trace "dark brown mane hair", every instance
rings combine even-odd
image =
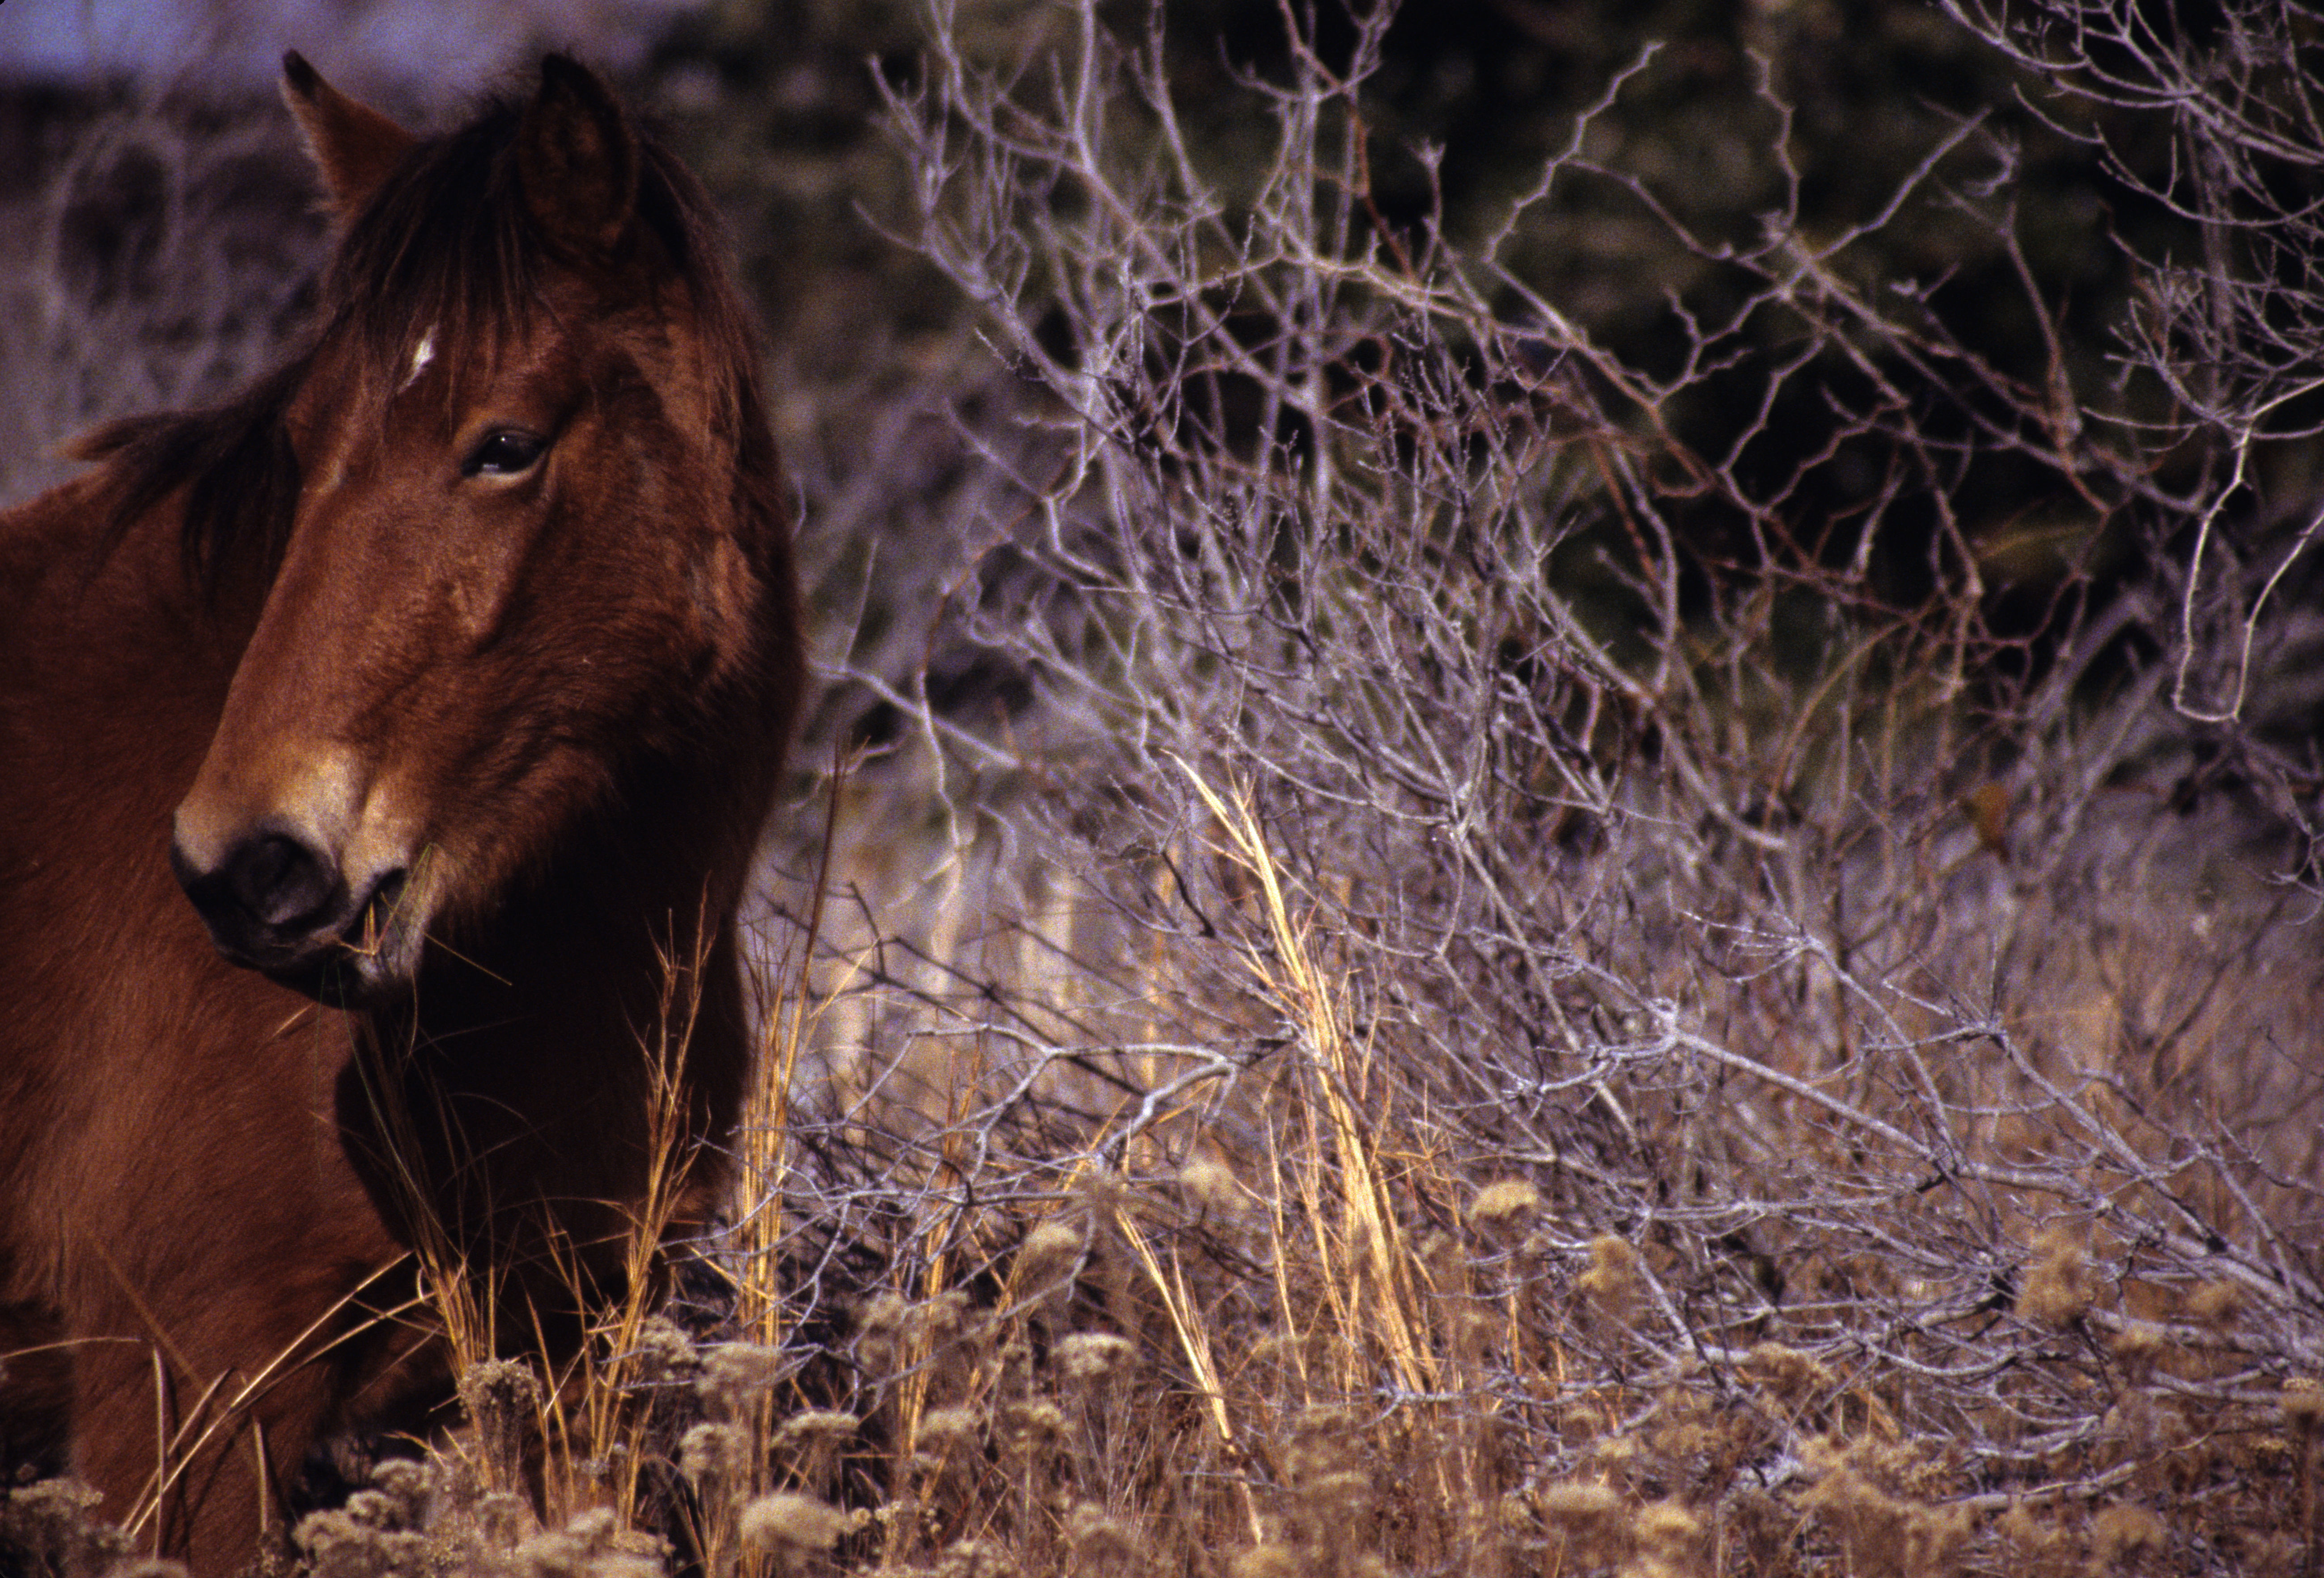
[[[516,143],[525,106],[521,97],[503,97],[461,131],[417,143],[346,233],[320,283],[314,339],[351,332],[371,376],[387,377],[410,363],[421,337],[432,329],[452,344],[491,344],[523,328],[540,304],[542,272],[561,260],[531,217],[518,186]],[[286,542],[301,482],[281,415],[307,374],[311,349],[226,401],[204,409],[131,418],[97,429],[70,448],[74,458],[111,461],[119,484],[106,526],[108,543],[180,486],[189,489],[181,546],[188,577],[208,596],[229,568],[250,559],[265,575]],[[766,496],[736,500],[745,519],[770,520],[779,510],[778,469],[769,434],[757,338],[748,309],[724,261],[733,250],[713,199],[648,124],[639,124],[637,216],[629,245],[659,247],[669,272],[686,281],[717,379],[715,437],[736,452],[741,485]]]

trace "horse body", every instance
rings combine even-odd
[[[749,337],[696,187],[583,69],[551,57],[537,93],[441,140],[418,142],[290,59],[286,89],[344,225],[315,339],[283,369],[216,411],[125,422],[88,442],[97,470],[0,519],[0,1453],[67,1444],[72,1469],[202,1573],[238,1566],[318,1433],[386,1420],[441,1389],[441,1358],[410,1324],[380,1317],[414,1286],[413,1259],[474,1273],[507,1337],[572,1341],[590,1300],[619,1288],[640,1204],[657,1177],[702,1206],[741,1103],[751,1046],[732,920],[778,772],[800,673],[787,531]]]
[[[19,1335],[64,1344],[0,1376],[0,1443],[25,1451],[74,1422],[73,1470],[106,1491],[108,1512],[123,1517],[143,1497],[156,1451],[155,1346],[198,1388],[297,1349],[303,1326],[400,1252],[338,1145],[331,1083],[353,1048],[349,1017],[221,962],[161,858],[174,802],[199,766],[231,677],[235,642],[186,586],[167,512],[159,511],[106,554],[88,525],[105,519],[101,480],[74,484],[9,517],[0,537],[0,672],[13,680],[0,703],[0,1301],[17,1307]],[[312,1385],[280,1388],[250,1417],[291,1442],[312,1435],[325,1413]],[[135,635],[92,641],[92,628]]]

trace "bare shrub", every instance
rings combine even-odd
[[[45,142],[13,151],[38,179],[0,202],[0,375],[11,397],[0,405],[0,502],[14,503],[73,472],[49,451],[57,441],[105,419],[211,401],[269,365],[297,320],[301,294],[319,252],[323,226],[309,198],[311,182],[281,115],[160,100],[111,109],[89,106]]]
[[[2147,249],[2140,307],[2119,325],[2118,357],[2166,399],[2145,408],[2139,451],[2159,462],[2146,485],[2179,537],[2172,703],[2191,720],[2226,726],[2226,746],[2276,791],[2274,808],[2314,832],[2301,799],[2313,798],[2303,740],[2316,698],[2303,674],[2316,639],[2312,617],[2298,606],[2316,579],[2308,554],[2324,521],[2324,502],[2301,472],[2324,424],[2318,371],[2324,348],[2324,305],[2312,279],[2324,233],[2312,197],[2324,169],[2324,116],[2309,88],[2319,60],[2304,9],[2282,3],[2155,12],[2122,0],[2054,0],[2026,5],[1951,0],[1948,9],[2027,74],[2033,106],[2052,129],[2090,148],[2125,190],[2176,222],[2170,244]]]
[[[1331,30],[1286,10],[1287,68],[1243,78],[1241,161],[1187,130],[1159,28],[1124,37],[1084,6],[1077,36],[1007,59],[936,23],[925,78],[891,106],[920,190],[917,241],[969,297],[1015,385],[981,384],[956,419],[991,488],[951,530],[972,550],[924,650],[981,654],[1017,688],[999,712],[955,707],[894,639],[853,648],[842,676],[896,715],[876,781],[920,785],[914,826],[844,803],[781,1192],[788,1296],[861,1298],[852,1407],[889,1421],[888,1480],[924,1522],[888,1532],[891,1562],[977,1528],[1040,1571],[1071,1559],[1027,1483],[1128,1514],[1152,1571],[1204,1567],[1230,1529],[1248,1567],[1491,1571],[1563,1561],[1923,1572],[2029,1551],[2268,1555],[2306,1471],[2268,1435],[2317,1335],[2312,948],[2304,931],[2302,771],[2172,712],[2190,548],[2237,452],[2215,419],[2168,404],[2185,337],[2083,344],[2025,259],[2017,144],[1964,122],[1840,223],[1807,210],[1772,71],[1757,111],[1777,196],[1752,234],[1699,232],[1607,129],[1662,66],[1649,55],[1621,76],[1498,224],[1391,223],[1374,200],[1366,96],[1391,16],[1364,6]],[[1591,323],[1530,282],[1524,243],[1581,198],[1655,232],[1690,268],[1646,331]],[[1075,1435],[1068,1333],[1097,1316],[1120,1331],[1156,1384],[1129,1440]],[[1997,352],[1913,237],[1933,214],[2019,283],[2030,342]],[[922,1299],[977,1288],[966,1320],[915,1328]],[[956,1446],[990,1417],[996,1450],[981,1468]]]

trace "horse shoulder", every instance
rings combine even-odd
[[[10,1281],[65,1278],[53,1245],[31,1242],[57,1230],[120,1228],[126,1252],[163,1254],[227,1230],[293,1239],[299,1223],[263,1222],[268,1202],[314,1197],[292,1178],[342,1190],[329,1082],[350,1044],[343,1017],[221,962],[179,891],[166,863],[171,808],[198,769],[223,699],[237,643],[185,586],[168,504],[108,542],[103,469],[0,515],[0,1263],[14,1262]]]

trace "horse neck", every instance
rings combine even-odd
[[[554,1304],[567,1273],[614,1287],[633,1207],[654,1193],[656,1177],[684,1182],[672,1220],[680,1226],[708,1212],[724,1145],[738,1120],[753,1046],[733,925],[749,835],[716,819],[723,790],[706,776],[650,784],[573,830],[540,870],[493,914],[434,947],[408,1003],[368,1012],[340,1105],[344,1133],[391,1217],[421,1248],[439,1231],[464,1255],[490,1245],[493,1263],[528,1264],[524,1297]],[[540,1247],[551,1241],[587,1247],[572,1266]]]
[[[409,1011],[392,1010],[381,1028],[392,1040],[437,1047],[437,1076],[453,1086],[493,1077],[481,1064],[530,1062],[555,1080],[620,1094],[615,1104],[632,1111],[672,1080],[687,1088],[696,1130],[722,1137],[733,1124],[752,1050],[734,920],[780,757],[739,692],[687,733],[693,743],[619,763],[611,792],[574,823],[489,916],[447,934],[424,966]],[[724,752],[706,748],[710,740],[733,743]]]

